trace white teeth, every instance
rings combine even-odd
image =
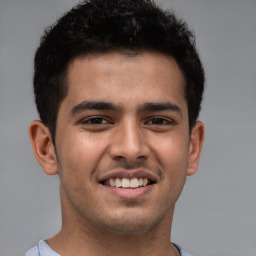
[[[122,187],[126,188],[130,187],[130,180],[127,178],[123,178],[122,181]]]
[[[121,187],[122,185],[122,180],[120,178],[116,178],[115,183],[115,187]]]
[[[112,177],[109,181],[111,187],[115,186],[115,181]]]
[[[130,186],[131,188],[135,188],[139,186],[139,183],[137,178],[134,178],[130,180]]]
[[[148,183],[148,179],[147,178],[143,178],[143,186],[146,186]]]
[[[148,178],[134,178],[130,179],[126,178],[111,178],[105,181],[105,185],[107,185],[113,187],[133,188],[137,188],[142,186],[146,186],[150,183],[149,182]]]

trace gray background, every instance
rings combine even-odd
[[[202,155],[200,167],[196,175],[188,178],[186,186],[177,206],[173,227],[172,240],[180,244],[196,256],[256,256],[256,250],[256,120],[256,77],[256,0],[174,0],[162,2],[164,7],[172,7],[178,15],[184,17],[196,33],[198,46],[207,75],[207,87],[201,117],[206,127],[206,139]],[[44,27],[53,23],[55,19],[77,2],[73,0],[0,0],[0,7],[0,206],[0,256],[22,255],[40,239],[44,239],[53,235],[59,230],[61,224],[60,206],[58,192],[58,177],[45,175],[34,158],[28,136],[28,128],[30,121],[37,118],[32,92],[33,56]]]

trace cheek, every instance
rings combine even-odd
[[[175,139],[169,141],[162,144],[161,153],[161,161],[163,172],[163,183],[161,187],[162,194],[167,202],[176,202],[182,190],[185,183],[188,164],[188,148],[187,143],[184,143],[184,139],[178,143],[179,142]]]
[[[153,141],[152,146],[153,144],[152,149],[158,161],[164,170],[168,171],[165,175],[171,174],[175,175],[176,174],[181,174],[182,172],[186,172],[187,167],[188,163],[188,152],[189,148],[188,145],[188,141],[185,137],[184,139],[184,133],[182,137],[178,134],[173,135],[175,136],[167,136],[162,138],[158,138],[158,140],[157,141]]]
[[[63,136],[64,139],[59,143],[59,149],[61,149],[58,155],[59,163],[59,168],[60,176],[63,182],[77,187],[81,184],[83,184],[90,181],[97,167],[98,162],[103,150],[100,147],[101,144],[96,141],[91,135],[87,136],[82,131],[74,136],[69,136],[69,138]]]

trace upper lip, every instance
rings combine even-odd
[[[149,171],[141,169],[135,169],[129,170],[123,169],[119,169],[117,170],[109,171],[109,172],[101,176],[98,181],[101,183],[102,182],[107,180],[111,178],[126,178],[130,179],[135,178],[147,178],[151,181],[153,182],[157,182],[159,179],[158,175],[155,174]]]

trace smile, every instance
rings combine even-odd
[[[107,186],[119,188],[133,188],[144,187],[148,185],[153,184],[153,182],[147,178],[145,177],[138,177],[140,178],[135,177],[130,179],[128,178],[121,178],[117,177],[115,178],[111,178],[106,180],[102,182],[102,184]]]

